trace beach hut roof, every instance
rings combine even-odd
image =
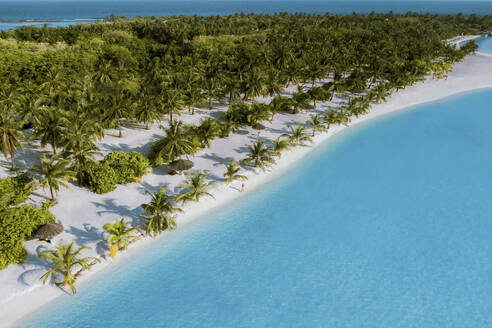
[[[182,171],[191,169],[194,165],[195,164],[191,161],[189,160],[179,159],[172,162],[168,165],[169,170]]]
[[[39,228],[33,235],[32,238],[42,239],[43,240],[49,240],[53,238],[55,236],[63,232],[64,228],[62,224],[60,223],[47,223]]]

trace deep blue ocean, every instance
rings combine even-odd
[[[492,1],[336,1],[308,0],[304,1],[256,0],[240,1],[214,0],[210,1],[198,0],[167,1],[163,0],[129,0],[83,1],[55,0],[21,1],[0,1],[0,30],[15,28],[24,25],[31,25],[42,26],[46,23],[50,26],[64,26],[79,23],[78,19],[90,19],[107,17],[113,13],[118,16],[134,17],[139,16],[200,15],[204,16],[217,15],[226,15],[243,12],[271,14],[277,12],[303,12],[321,14],[327,13],[344,14],[355,12],[359,13],[386,12],[405,13],[409,11],[424,13],[453,14],[461,12],[465,14],[475,13],[479,15],[492,14]],[[29,20],[31,22],[15,22]]]

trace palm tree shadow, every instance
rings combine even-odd
[[[215,162],[213,165],[213,166],[217,166],[221,165],[226,164],[235,159],[231,157],[221,157],[219,156],[215,153],[207,153],[199,157],[211,160]]]
[[[213,118],[217,120],[225,120],[226,116],[226,114],[224,112],[220,111],[214,111],[209,114],[212,118]]]
[[[210,173],[208,177],[208,181],[209,180],[214,183],[219,183],[224,181],[224,178],[210,172]]]
[[[71,226],[69,232],[77,237],[73,240],[80,245],[85,245],[92,242],[97,242],[95,251],[99,255],[104,257],[109,248],[104,241],[103,235],[103,231],[91,225],[86,223],[87,224],[83,224],[83,229],[81,229]]]
[[[51,199],[51,197],[44,195],[41,194],[37,192],[33,192],[30,194],[44,199],[49,200]]]
[[[247,130],[245,129],[241,129],[237,131],[234,133],[240,135],[245,135],[251,133]]]
[[[116,199],[107,199],[102,202],[91,202],[98,208],[102,208],[97,212],[99,216],[105,213],[115,213],[118,217],[122,217],[131,219],[131,225],[134,226],[141,223],[141,218],[142,210],[139,206],[131,210],[128,206],[122,205],[116,205]]]
[[[237,152],[237,153],[244,154],[248,154],[249,152],[249,148],[246,146],[241,146],[233,150]]]
[[[26,270],[20,274],[17,280],[21,283],[26,286],[31,286],[34,284],[28,281],[38,281],[43,274],[51,268],[48,262],[40,258],[38,255],[40,252],[50,250],[44,245],[39,245],[36,249],[36,254],[28,253],[27,257],[24,263],[21,265],[23,269],[26,269],[26,265],[33,265],[37,268]],[[39,276],[35,274],[38,272]],[[37,276],[33,277],[35,275]]]
[[[271,128],[267,128],[266,130],[271,133],[280,134],[288,133],[290,130],[286,129],[288,128],[282,129],[277,129],[270,127]]]
[[[140,182],[141,188],[137,188],[142,192],[140,193],[145,194],[145,191],[148,191],[154,193],[160,190],[162,187],[167,186],[168,186],[168,184],[160,185],[152,185],[147,182]]]

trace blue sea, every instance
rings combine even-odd
[[[488,38],[483,38],[478,40],[477,43],[479,47],[478,51],[485,53],[487,53],[492,54],[492,37],[486,37]]]
[[[465,14],[475,13],[479,15],[492,14],[492,2],[488,1],[357,1],[289,0],[285,1],[277,0],[270,1],[248,0],[210,0],[184,0],[180,1],[152,0],[124,0],[120,1],[114,0],[84,0],[80,1],[68,0],[22,0],[14,1],[5,0],[0,2],[0,30],[12,29],[24,25],[42,26],[46,24],[51,27],[60,26],[66,26],[80,23],[87,19],[94,19],[107,17],[113,13],[118,16],[134,17],[141,16],[200,15],[206,16],[215,15],[228,15],[242,12],[271,14],[277,12],[303,12],[320,14],[329,13],[339,14],[380,12],[386,12],[405,13],[409,11],[424,13],[453,14],[461,12]]]
[[[96,281],[80,288],[77,297],[64,296],[21,326],[34,328],[161,327],[178,328],[261,327],[405,328],[492,327],[492,201],[492,137],[491,120],[492,89],[457,95],[437,102],[426,104],[351,128],[323,145],[279,179],[171,234],[161,241],[150,245],[133,260],[115,266]]]

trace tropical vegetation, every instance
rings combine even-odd
[[[52,265],[51,269],[41,276],[41,280],[45,283],[51,278],[57,279],[59,275],[61,278],[54,284],[61,286],[69,286],[72,293],[76,295],[75,281],[85,271],[95,264],[101,261],[98,257],[81,257],[79,256],[82,251],[90,248],[91,247],[84,246],[77,249],[74,248],[74,242],[69,243],[71,244],[55,246],[55,250],[44,251],[39,254],[40,257],[46,259]]]

